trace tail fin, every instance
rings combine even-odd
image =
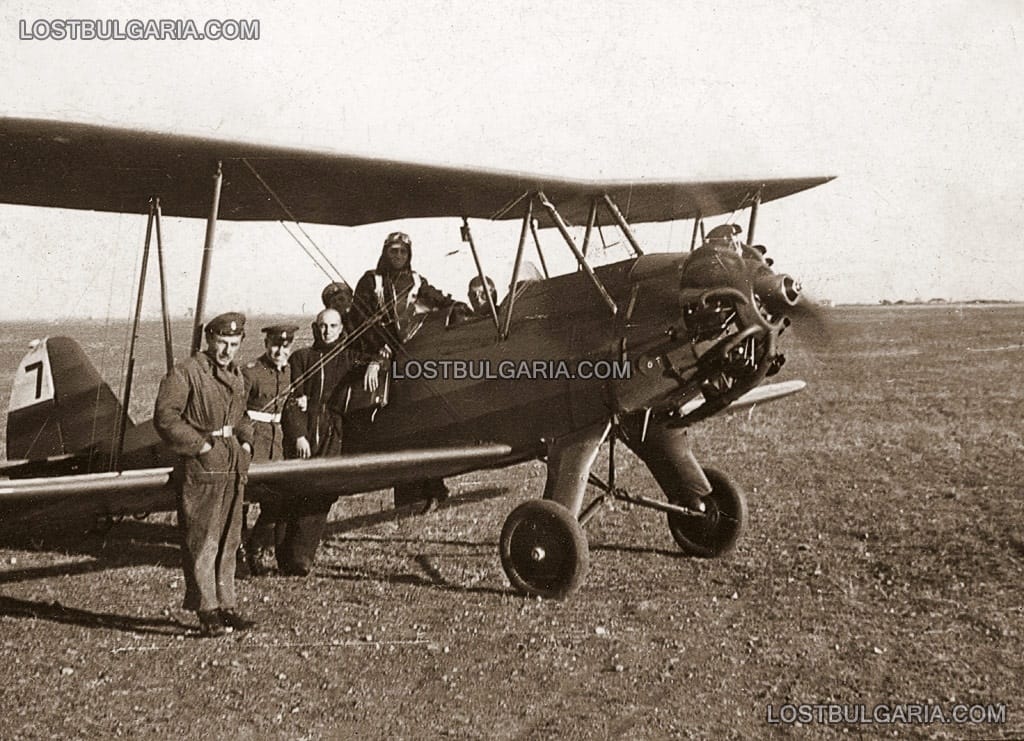
[[[102,379],[77,342],[67,337],[54,337],[33,341],[30,351],[19,364],[13,384],[7,421],[7,458],[37,460],[55,456],[87,454],[110,450],[120,421],[122,407],[107,383]]]

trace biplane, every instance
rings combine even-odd
[[[779,338],[791,319],[816,316],[791,276],[773,273],[766,250],[753,242],[759,205],[827,182],[831,177],[713,181],[589,181],[358,157],[343,154],[45,120],[1,119],[0,124],[0,203],[149,215],[132,339],[136,336],[153,230],[164,285],[160,215],[206,219],[207,225],[191,349],[198,351],[217,220],[280,220],[346,226],[424,217],[457,218],[482,282],[485,276],[469,224],[472,219],[517,220],[521,224],[507,296],[500,303],[490,298],[486,314],[455,323],[440,313],[428,314],[395,356],[387,403],[352,435],[346,453],[336,458],[253,464],[249,487],[287,499],[299,492],[351,494],[538,459],[547,462],[547,478],[542,495],[511,511],[499,537],[500,560],[512,585],[523,594],[563,598],[583,583],[589,560],[585,525],[609,499],[621,499],[665,513],[673,537],[686,554],[715,557],[732,549],[747,517],[744,495],[723,473],[702,467],[689,448],[686,428],[719,412],[785,396],[802,389],[802,382],[761,385],[783,366]],[[135,356],[130,353],[122,398],[117,397],[72,338],[37,339],[15,373],[7,422],[7,458],[0,483],[0,518],[7,529],[40,521],[173,510],[172,456],[160,445],[150,422],[134,422],[127,414]],[[411,372],[411,363],[449,360],[472,363],[611,362],[629,371],[613,378],[563,376],[529,379],[481,373],[426,378]],[[693,219],[690,251],[645,254],[629,223]],[[623,443],[647,463],[665,499],[632,494],[615,483],[615,444]],[[541,257],[541,229],[571,251],[579,270],[558,276],[532,275],[523,254],[532,239]],[[629,259],[594,267],[588,257],[594,234],[606,226],[619,231],[634,253]],[[745,240],[733,223],[705,231],[705,219],[750,209]],[[174,363],[165,296],[162,292],[167,365]],[[607,475],[592,471],[602,443],[609,446]],[[589,486],[599,492],[588,504]]]

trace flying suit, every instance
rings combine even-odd
[[[454,299],[433,286],[411,268],[412,256],[411,242],[406,235],[400,234],[408,250],[408,258],[404,268],[395,271],[392,267],[386,253],[392,236],[385,241],[375,270],[365,272],[357,284],[351,313],[355,316],[354,325],[370,327],[362,336],[362,349],[367,356],[387,361],[416,329],[415,318],[417,303],[432,310],[447,309],[456,303]],[[444,499],[449,491],[441,478],[404,484],[396,487],[394,493],[394,506],[399,507],[431,498]],[[356,426],[370,422],[357,412],[350,417]]]
[[[400,344],[409,338],[414,312],[414,306],[418,303],[434,310],[448,308],[455,303],[454,299],[428,283],[426,279],[411,269],[412,249],[409,245],[409,258],[404,269],[396,271],[392,270],[386,254],[387,244],[382,251],[375,270],[368,271],[361,277],[356,286],[352,310],[354,327],[368,326],[369,330],[362,335],[362,348],[368,356],[390,357]]]
[[[240,445],[253,442],[253,427],[245,412],[245,382],[234,363],[222,369],[205,353],[199,353],[178,365],[162,380],[155,403],[154,426],[161,438],[180,456],[174,475],[178,497],[178,517],[182,535],[183,566],[185,581],[184,609],[198,611],[233,609],[236,605],[234,582],[237,552],[241,536],[242,505],[250,456]],[[200,450],[207,441],[214,447],[200,456]]]

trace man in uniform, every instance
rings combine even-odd
[[[355,353],[345,347],[346,338],[340,313],[333,308],[324,308],[313,323],[314,346],[295,351],[290,360],[295,405],[285,409],[283,421],[289,457],[309,458],[339,455],[341,450],[345,386],[343,382],[353,363]],[[288,575],[306,576],[312,568],[318,544],[336,496],[309,495],[290,501],[288,507],[289,515],[284,538],[278,545],[276,557],[281,571]]]
[[[277,461],[284,459],[282,412],[290,398],[291,372],[289,362],[292,346],[298,327],[289,323],[263,327],[265,351],[260,357],[246,365],[242,370],[247,386],[247,416],[252,420],[254,428],[254,447],[253,462]],[[277,525],[282,518],[281,506],[276,500],[260,500],[260,515],[249,536],[246,546],[249,569],[254,576],[266,575],[272,568],[272,552],[277,542],[277,530],[284,538],[284,528]]]
[[[252,453],[253,427],[245,412],[245,381],[234,361],[244,335],[245,316],[237,312],[217,316],[205,327],[207,349],[180,363],[162,380],[155,404],[154,426],[159,436],[181,457],[175,469],[185,582],[184,609],[197,611],[202,637],[222,636],[229,630],[246,630],[255,624],[237,613],[234,581],[237,550],[240,544],[244,487]]]
[[[376,392],[381,381],[381,371],[402,344],[408,340],[413,329],[417,303],[431,310],[447,309],[455,304],[454,299],[436,288],[411,268],[411,238],[403,232],[392,232],[386,238],[375,270],[367,271],[358,281],[354,294],[353,312],[357,325],[370,327],[363,336],[363,348],[370,360],[364,376],[364,389],[371,394]],[[412,482],[395,488],[394,503],[396,508],[423,501],[439,500],[447,497],[448,490],[441,478],[427,481]]]

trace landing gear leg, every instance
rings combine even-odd
[[[579,515],[589,478],[589,473],[596,458],[601,444],[607,435],[610,428],[609,423],[600,423],[555,440],[549,445],[548,464],[548,472],[543,499],[556,501],[570,511],[574,517]]]
[[[669,529],[678,546],[689,555],[711,559],[726,554],[734,548],[747,520],[747,507],[743,493],[721,472],[701,467],[691,450],[685,428],[672,427],[670,417],[656,415],[651,419],[644,436],[642,415],[636,414],[626,418],[622,423],[623,440],[648,466],[670,503],[690,512],[667,512]]]
[[[711,492],[712,486],[691,450],[686,429],[669,427],[671,419],[664,415],[652,415],[645,433],[643,414],[633,414],[624,419],[621,427],[623,441],[647,466],[670,502],[698,511],[703,509],[702,498]]]
[[[585,534],[578,520],[590,471],[601,443],[608,433],[609,424],[601,423],[556,440],[549,445],[548,474],[543,499],[528,501],[516,508],[508,517],[502,531],[499,546],[502,565],[513,587],[525,595],[562,599],[576,591],[584,580],[589,564],[589,550]]]
[[[705,558],[713,558],[726,554],[734,548],[745,526],[747,518],[747,506],[743,493],[721,472],[709,468],[703,470],[713,490],[701,500],[704,505],[703,516],[683,516],[672,513],[667,514],[670,532],[681,549],[689,555]]]

